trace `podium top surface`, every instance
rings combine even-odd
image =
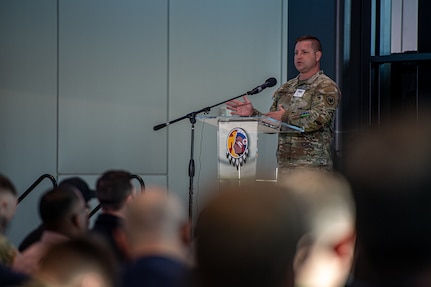
[[[197,116],[196,118],[201,121],[218,127],[219,122],[258,122],[258,133],[299,133],[304,132],[303,128],[278,121],[272,118],[264,116],[252,117],[228,116],[212,116],[206,115],[208,116]]]

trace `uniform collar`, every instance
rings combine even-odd
[[[299,75],[296,77],[297,83],[311,84],[313,82],[321,75],[323,74],[323,70],[320,70],[312,76],[306,80],[299,80]]]

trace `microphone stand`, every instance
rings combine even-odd
[[[260,92],[262,90],[254,90],[246,92],[247,93],[232,98],[210,106],[201,109],[187,114],[178,118],[165,123],[160,124],[153,127],[153,130],[156,131],[176,122],[180,121],[184,119],[188,118],[191,124],[191,142],[190,157],[188,169],[189,181],[189,220],[193,225],[193,184],[195,172],[194,153],[194,136],[196,119],[196,115],[200,113],[208,114],[212,108],[218,106],[235,99],[248,95],[252,95]],[[191,228],[191,234],[193,237],[193,228]]]

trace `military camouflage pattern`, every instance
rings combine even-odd
[[[8,240],[4,235],[0,235],[0,264],[6,266],[11,267],[14,260],[16,256],[18,251],[17,250]]]
[[[314,167],[331,170],[333,165],[330,147],[333,137],[333,128],[336,111],[340,101],[341,94],[335,82],[323,73],[323,71],[320,71],[307,80],[300,81],[299,76],[290,80],[279,88],[274,94],[273,99],[273,103],[270,109],[272,111],[276,111],[280,103],[286,111],[281,120],[286,123],[304,128],[304,133],[280,133],[279,135],[277,155],[278,165],[281,169],[301,166]]]

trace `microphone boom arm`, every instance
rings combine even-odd
[[[165,123],[160,124],[153,127],[154,132],[155,131],[161,129],[169,125],[184,119],[189,118],[190,120],[196,122],[194,121],[196,120],[191,118],[195,118],[197,114],[202,113],[209,113],[212,108],[218,106],[235,99],[248,95],[253,95],[259,93],[265,89],[265,88],[274,86],[277,82],[275,78],[270,78],[265,81],[265,83],[257,87],[250,91],[246,92],[247,93],[232,98],[218,103],[204,108],[187,114],[183,116]]]

